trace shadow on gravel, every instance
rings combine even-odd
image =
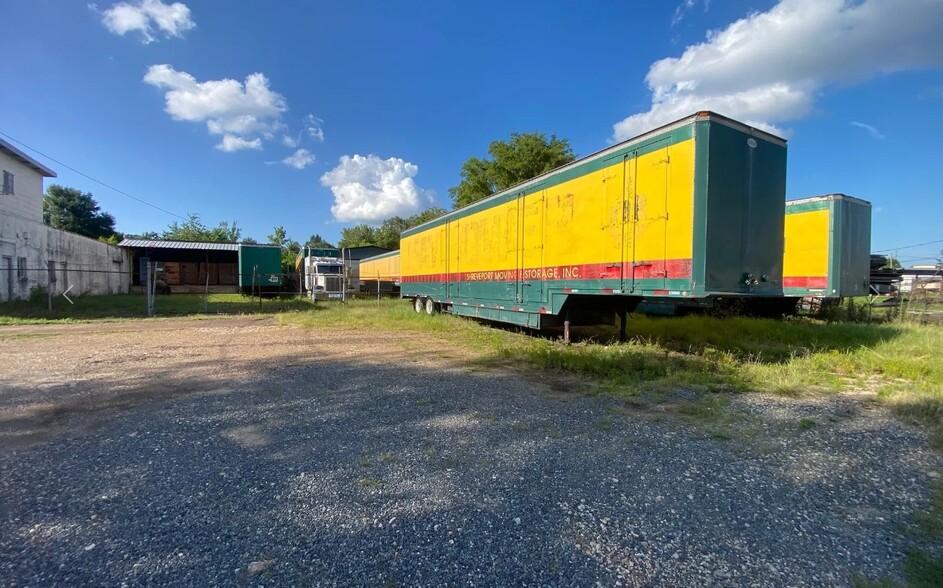
[[[913,542],[898,527],[915,504],[924,499],[928,458],[920,450],[921,437],[906,428],[861,420],[786,437],[778,453],[757,456],[703,436],[676,421],[614,415],[606,411],[606,400],[577,395],[562,397],[514,375],[468,373],[466,366],[432,370],[417,364],[314,361],[287,355],[248,365],[253,378],[198,378],[195,374],[227,369],[218,361],[194,361],[171,373],[149,373],[145,364],[139,382],[112,395],[76,396],[0,423],[4,451],[0,453],[0,584],[317,584],[371,585],[512,584],[744,585],[847,584],[855,571],[872,578],[895,572],[902,553]],[[4,385],[3,399],[27,399],[31,391]],[[82,385],[106,391],[116,383],[100,378]]]

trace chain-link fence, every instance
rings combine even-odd
[[[131,272],[120,264],[113,270],[71,265],[66,262],[42,261],[39,266],[27,263],[25,259],[3,257],[0,261],[0,316],[47,317],[123,317],[212,313],[272,312],[284,309],[305,308],[298,300],[308,304],[308,293],[304,291],[298,274],[293,272],[277,273],[260,272],[257,268],[245,275],[235,272],[220,272],[209,263],[200,271],[185,274],[168,272],[165,264],[154,262],[142,263]]]

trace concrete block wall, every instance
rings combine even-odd
[[[71,286],[70,295],[129,293],[131,279],[131,265],[130,252],[83,236],[48,227],[42,221],[43,175],[7,152],[0,150],[0,170],[14,173],[14,194],[0,194],[0,301],[27,298],[34,287],[41,286],[59,295]]]

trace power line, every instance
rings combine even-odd
[[[41,156],[86,178],[116,192],[133,200],[151,207],[172,216],[185,220],[188,218],[177,214],[160,207],[107,184],[47,155],[32,147],[0,131],[2,136]]]
[[[938,240],[922,243],[898,247],[875,251],[875,253],[890,252],[895,252],[899,250],[913,248],[941,243],[943,243],[943,239]]]

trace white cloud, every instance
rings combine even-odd
[[[227,141],[226,136],[217,148],[227,151],[236,150],[223,148],[224,144],[252,146],[239,148],[261,149],[260,137],[269,140],[284,126],[280,116],[288,109],[284,97],[270,89],[268,80],[262,73],[254,73],[246,77],[244,84],[234,79],[213,80],[198,82],[191,74],[177,71],[169,65],[151,65],[144,78],[144,82],[166,91],[165,98],[165,110],[173,119],[194,122],[205,122],[209,133],[233,137]]]
[[[113,34],[122,35],[135,31],[140,31],[143,36],[144,43],[149,43],[155,41],[155,28],[168,37],[181,37],[184,32],[196,26],[190,15],[190,9],[184,4],[180,2],[165,4],[160,0],[142,0],[136,4],[121,2],[102,12],[102,22]],[[97,9],[93,3],[88,6],[93,10]]]
[[[304,132],[306,132],[308,136],[322,142],[324,141],[324,135],[322,127],[323,120],[309,113],[304,119]]]
[[[303,148],[297,150],[291,155],[282,160],[282,163],[296,169],[303,169],[315,161],[315,156],[311,152]]]
[[[869,124],[864,123],[856,121],[851,121],[850,124],[857,127],[861,128],[867,131],[870,136],[875,139],[882,140],[887,137],[875,127]]]
[[[296,148],[299,143],[298,139],[292,137],[287,135],[282,135],[282,144],[287,147],[292,148]]]
[[[939,0],[865,0],[854,2],[843,0],[782,0],[768,12],[752,13],[720,31],[709,31],[706,42],[688,47],[680,57],[665,58],[654,63],[645,78],[652,93],[652,105],[649,111],[630,116],[614,125],[614,138],[621,141],[700,110],[713,110],[775,132],[781,132],[774,124],[801,118],[812,112],[816,96],[830,85],[853,84],[877,75],[943,64],[943,51],[939,50],[938,39],[943,33],[943,2]]]
[[[258,150],[262,149],[261,139],[257,138],[249,140],[230,134],[225,134],[220,143],[215,146],[218,150],[226,152],[233,152],[247,149]]]
[[[331,208],[334,218],[339,221],[377,222],[392,216],[410,216],[433,202],[433,192],[418,187],[413,179],[418,172],[418,166],[395,157],[384,160],[374,155],[349,157],[341,156],[338,166],[324,174],[320,179],[321,184],[331,189],[335,200]]]
[[[684,18],[687,12],[695,6],[698,0],[683,0],[676,8],[672,18],[671,26],[674,26],[680,23]],[[705,12],[707,9],[707,3],[705,6]]]

